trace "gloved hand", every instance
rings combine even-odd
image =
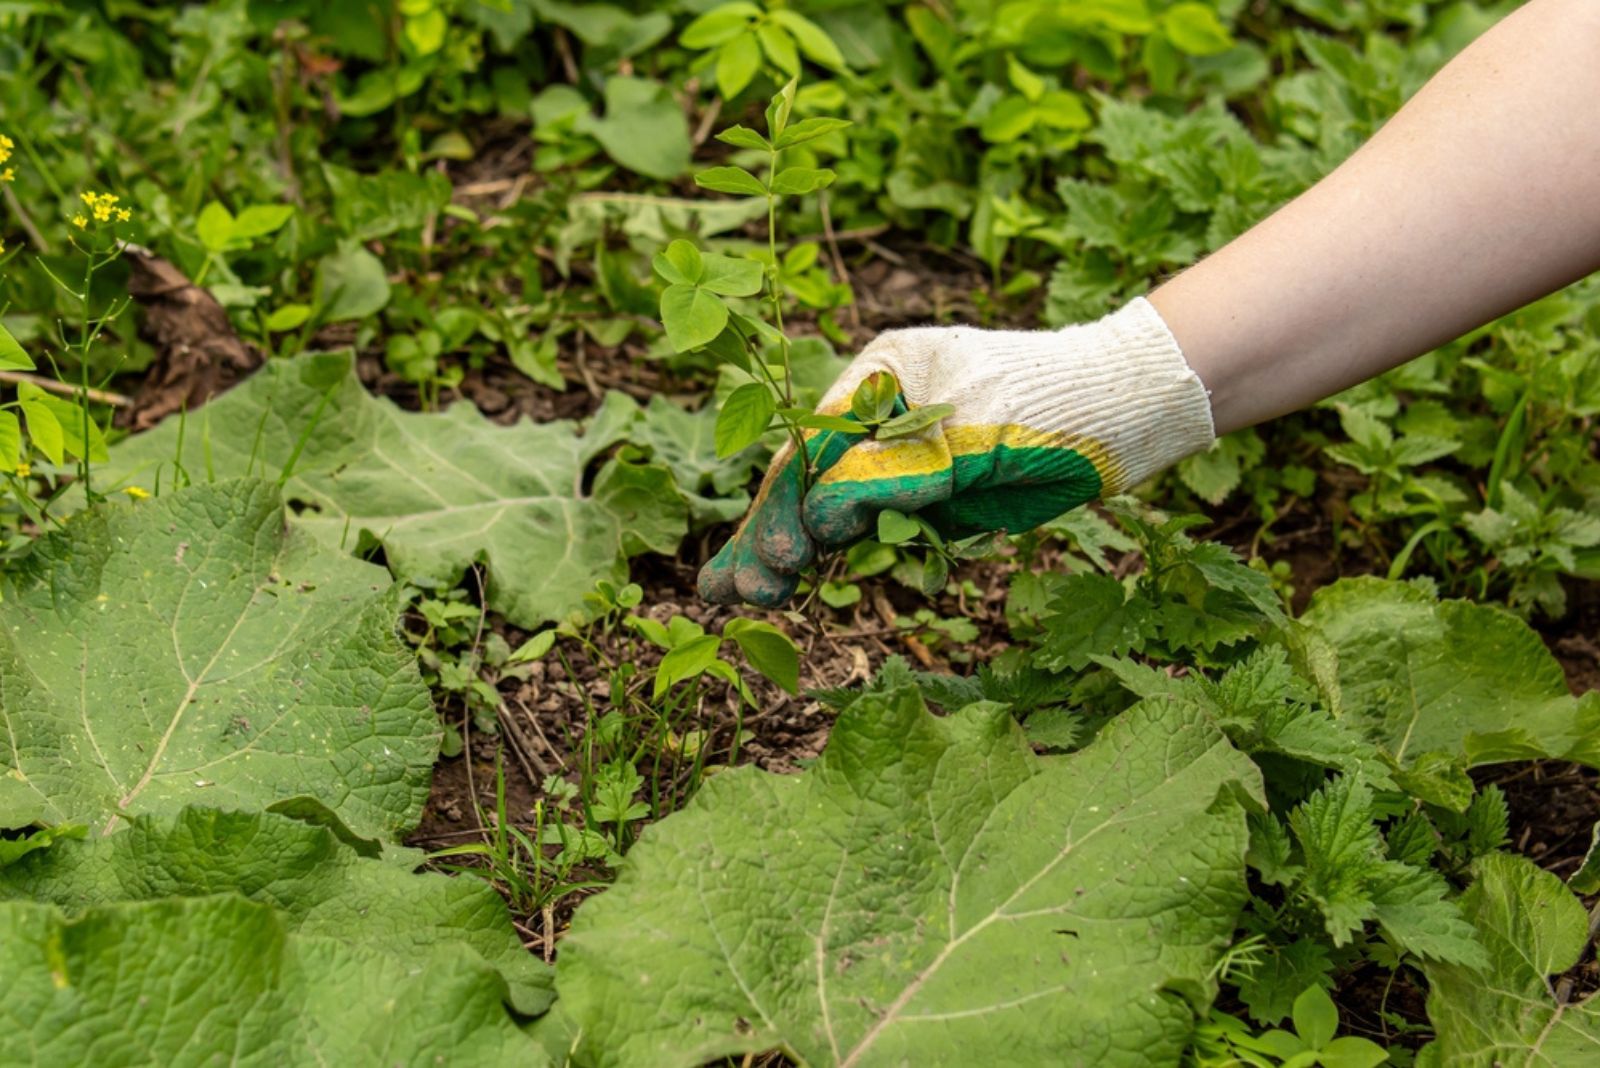
[[[1214,434],[1208,395],[1153,305],[1141,298],[1099,321],[1054,331],[992,331],[966,327],[916,328],[884,332],[865,348],[824,396],[817,411],[834,416],[848,411],[857,384],[878,371],[894,374],[908,409],[945,402],[956,409],[940,422],[911,435],[879,441],[832,431],[808,431],[806,445],[816,476],[802,499],[801,470],[793,447],[779,451],[740,529],[699,574],[700,595],[710,602],[776,606],[794,594],[800,570],[813,560],[818,548],[839,548],[874,532],[881,509],[920,514],[942,533],[955,537],[995,530],[1022,532],[1091,500],[1123,491],[1186,455],[1210,447]]]

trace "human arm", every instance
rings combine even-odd
[[[1219,251],[1160,287],[1150,297],[1210,393],[1217,433],[1222,434],[1293,411],[1383,372],[1600,268],[1600,6],[1595,0],[1533,0],[1482,35],[1429,81],[1370,141],[1311,189]]]
[[[876,510],[918,511],[930,518],[982,519],[988,527],[1020,531],[1041,521],[1034,505],[1066,508],[1123,488],[1212,442],[1212,430],[1222,434],[1297,409],[1399,364],[1600,267],[1600,124],[1591,120],[1600,92],[1600,0],[1531,0],[1452,61],[1363,148],[1306,193],[1209,258],[1107,319],[1058,332],[982,331],[959,327],[893,332],[867,348],[826,400],[836,408],[865,373],[884,368],[916,386],[905,391],[910,404],[954,403],[959,412],[915,442],[852,445],[838,471],[824,471],[805,500],[786,453],[777,459],[746,525],[701,574],[707,599],[772,604],[786,599],[816,545],[837,546],[866,534]],[[967,457],[980,476],[963,479],[953,443],[972,442],[969,424],[994,424],[996,411],[1018,432],[1009,442],[1053,440],[1054,461],[1033,468],[1009,462],[1016,450],[1002,440]],[[1129,316],[1140,323],[1134,339],[1121,326]],[[1070,467],[1085,476],[1063,483],[1058,474]]]

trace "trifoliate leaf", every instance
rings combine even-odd
[[[231,894],[98,906],[70,918],[51,905],[17,901],[0,904],[0,974],[7,976],[6,996],[0,1004],[0,1064],[48,1066],[107,1062],[172,1065],[210,1064],[315,1065],[448,1063],[454,1065],[547,1064],[502,1005],[506,986],[494,969],[465,947],[442,946],[401,958],[334,938],[304,934],[276,908]]]
[[[1438,1039],[1429,1048],[1438,1064],[1464,1068],[1500,1068],[1504,1066],[1547,1066],[1553,1068],[1593,1063],[1600,1059],[1600,1006],[1593,997],[1580,1001],[1557,1000],[1549,978],[1573,967],[1585,950],[1589,925],[1585,907],[1556,877],[1519,856],[1492,854],[1474,865],[1476,880],[1462,898],[1462,909],[1487,948],[1488,962],[1478,967],[1432,963],[1424,967],[1431,988],[1426,1007]]]
[[[941,720],[929,715],[913,690],[864,695],[842,715],[818,764],[802,776],[780,777],[745,767],[709,780],[686,808],[654,826],[630,854],[616,887],[580,907],[558,964],[559,1007],[578,1035],[577,1064],[696,1065],[721,1056],[782,1046],[807,1064],[963,1064],[983,1060],[1001,1043],[1014,1063],[1145,1064],[1179,1058],[1198,1007],[1210,1000],[1210,971],[1231,935],[1243,897],[1244,798],[1259,793],[1258,772],[1200,714],[1165,702],[1144,702],[1117,719],[1087,748],[1069,756],[1039,759],[1003,710],[986,704]]]
[[[284,495],[300,507],[294,522],[327,544],[357,552],[366,536],[382,545],[387,563],[396,576],[431,589],[452,587],[475,561],[487,562],[488,605],[525,629],[570,616],[599,578],[622,579],[627,555],[646,550],[672,552],[685,530],[686,505],[671,488],[667,471],[617,458],[602,464],[586,492],[584,473],[638,419],[636,406],[621,394],[610,395],[582,435],[571,421],[491,425],[471,404],[457,404],[441,413],[412,413],[367,393],[354,374],[351,357],[341,352],[270,361],[248,381],[188,417],[181,431],[177,417],[117,445],[96,474],[96,485],[137,485],[149,490],[170,486],[181,433],[183,467],[195,481],[257,473],[276,478],[294,456]]]
[[[265,482],[242,480],[170,492],[155,500],[98,506],[37,543],[0,602],[0,684],[8,746],[0,749],[0,826],[85,821],[98,833],[118,827],[125,816],[172,813],[201,794],[211,804],[253,809],[296,798],[313,798],[361,837],[391,838],[416,825],[439,742],[437,721],[411,652],[395,637],[397,605],[383,570],[331,551],[303,533],[286,529],[279,491]]]
[[[1561,668],[1534,630],[1502,609],[1460,601],[1436,601],[1431,592],[1413,583],[1362,578],[1343,580],[1318,591],[1303,619],[1326,635],[1338,652],[1338,675],[1347,717],[1404,767],[1430,751],[1463,754],[1471,766],[1504,761],[1553,757],[1600,766],[1600,694],[1570,697]]]
[[[530,1016],[546,1010],[553,998],[550,970],[522,948],[501,897],[483,881],[414,873],[396,863],[364,858],[326,829],[273,813],[239,813],[189,807],[170,819],[137,818],[125,833],[79,842],[64,842],[0,870],[0,900],[26,900],[55,905],[71,912],[115,903],[234,893],[276,908],[287,931],[329,938],[356,948],[375,949],[402,960],[423,957],[441,947],[459,945],[473,950],[506,977],[515,1009]]]

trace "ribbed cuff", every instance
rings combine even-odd
[[[1216,439],[1208,391],[1186,361],[1172,333],[1153,305],[1142,297],[1098,321],[1059,330],[1046,360],[1037,352],[1007,354],[1002,362],[1022,364],[1010,369],[1029,378],[1027,407],[1030,425],[1081,437],[1100,446],[1106,459],[1102,471],[1104,495],[1123,492],[1188,455],[1210,448]]]

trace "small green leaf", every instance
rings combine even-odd
[[[705,189],[737,195],[765,196],[768,190],[755,176],[743,168],[735,166],[721,166],[708,169],[695,174],[694,179],[697,185]]]
[[[756,131],[740,125],[736,125],[720,132],[716,135],[716,139],[725,143],[739,147],[766,151],[770,151],[773,146],[765,137]]]
[[[1037,103],[1046,91],[1047,86],[1043,79],[1021,63],[1013,56],[1007,56],[1008,78],[1012,86],[1030,103]]]
[[[772,98],[766,110],[765,115],[769,136],[775,140],[781,137],[787,125],[797,91],[798,79],[792,77]]]
[[[780,8],[771,12],[771,18],[792,34],[800,49],[808,59],[830,69],[839,70],[846,66],[844,57],[831,37],[813,22],[797,12],[787,8]]]
[[[724,627],[724,635],[735,641],[753,667],[764,676],[790,693],[797,693],[799,686],[799,652],[792,640],[778,628],[769,623],[736,617]]]
[[[319,262],[317,272],[317,303],[320,308],[320,321],[327,323],[370,318],[388,304],[391,292],[382,261],[357,242],[347,241]]]
[[[925,595],[931,597],[941,592],[947,584],[949,576],[949,566],[946,557],[937,552],[929,551],[924,560],[920,588]]]
[[[247,241],[276,232],[293,216],[295,209],[292,205],[279,204],[277,205],[255,205],[245,208],[233,221],[230,234],[234,239]]]
[[[670,342],[677,352],[688,352],[715,339],[727,323],[729,310],[718,296],[704,288],[683,284],[672,284],[663,291],[660,302],[663,323]]]
[[[1088,129],[1093,123],[1092,117],[1078,95],[1066,90],[1050,90],[1034,106],[1037,121],[1049,127],[1060,129]]]
[[[1234,40],[1212,6],[1197,2],[1184,2],[1176,5],[1162,15],[1162,25],[1166,36],[1177,49],[1190,55],[1203,56],[1215,55],[1230,50],[1234,45]]]
[[[211,252],[221,252],[228,248],[233,236],[234,216],[218,201],[210,201],[201,211],[196,220],[196,235],[207,250]]]
[[[1038,113],[1032,104],[1020,95],[1004,97],[983,117],[979,131],[984,140],[994,143],[1005,143],[1017,140],[1031,129],[1038,120]]]
[[[291,331],[298,328],[310,317],[311,309],[308,305],[300,303],[290,303],[280,307],[270,314],[265,321],[265,330],[275,333]]]
[[[684,29],[679,38],[679,43],[689,49],[704,50],[722,44],[745,31],[751,20],[761,17],[761,10],[755,4],[747,2],[735,2],[722,5],[696,18]]]
[[[669,651],[661,660],[655,677],[653,695],[655,699],[660,699],[676,684],[704,673],[716,659],[722,639],[714,635],[702,635],[690,639]]]
[[[767,384],[757,382],[743,385],[734,390],[723,404],[717,418],[714,436],[716,454],[719,459],[724,459],[741,451],[757,441],[766,431],[777,406]]]
[[[25,382],[19,385],[19,402],[27,427],[30,442],[54,464],[60,465],[65,462],[64,448],[65,444],[62,428],[55,414],[42,400],[43,392],[31,384]]]
[[[36,365],[10,332],[0,324],[0,369],[9,370],[33,370]]]
[[[817,117],[802,120],[787,128],[775,141],[775,147],[782,149],[791,148],[853,125],[850,120],[827,117]]]
[[[772,182],[772,191],[779,194],[796,195],[803,195],[832,184],[836,175],[832,170],[806,167],[790,167],[778,173]]]
[[[868,433],[870,428],[858,422],[842,417],[806,411],[802,409],[781,409],[779,413],[802,428],[836,432],[852,435],[863,435]]]
[[[918,432],[943,420],[955,412],[955,406],[950,404],[934,404],[913,409],[882,424],[875,430],[875,437],[880,440],[906,436]]]
[[[1331,998],[1320,985],[1312,985],[1296,998],[1292,1011],[1296,1032],[1309,1049],[1320,1050],[1330,1043],[1338,1028],[1338,1011]]]
[[[14,412],[7,410],[0,410],[0,473],[9,474],[15,471],[21,462],[21,432],[18,417]]]
[[[533,635],[508,656],[507,663],[515,663],[536,661],[548,654],[553,647],[557,636],[556,629],[547,629]]]
[[[697,284],[704,275],[703,258],[693,243],[683,239],[678,239],[671,242],[664,251],[654,258],[653,267],[658,274],[670,283],[692,285]]]
[[[704,270],[700,280],[701,285],[715,293],[725,296],[751,296],[760,291],[763,274],[762,265],[757,261],[711,253],[706,253],[703,258]]]
[[[763,50],[772,64],[784,73],[792,76],[798,74],[800,67],[799,54],[792,36],[780,26],[772,22],[761,22],[755,30]]]
[[[874,426],[892,417],[899,388],[895,377],[887,372],[875,372],[861,381],[852,395],[851,412],[858,421]]]
[[[915,520],[900,512],[892,509],[884,509],[878,513],[877,528],[877,541],[889,545],[900,544],[915,538],[922,530]]]
[[[717,52],[716,77],[719,92],[726,99],[732,99],[748,85],[761,67],[761,51],[755,33],[745,32],[723,43]]]

